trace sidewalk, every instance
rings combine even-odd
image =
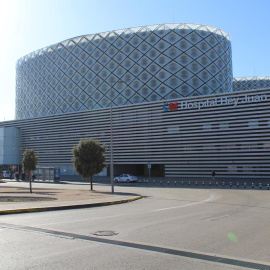
[[[127,193],[118,193],[112,194],[109,192],[94,190],[96,191],[89,191],[89,185],[84,187],[75,189],[68,187],[68,184],[56,184],[58,185],[47,183],[33,183],[33,193],[29,193],[29,183],[25,182],[20,182],[5,180],[0,180],[0,215],[31,212],[48,211],[93,207],[124,203],[139,199],[142,197],[140,195]],[[94,186],[94,189],[99,188]]]

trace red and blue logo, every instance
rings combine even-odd
[[[163,111],[174,111],[178,109],[177,102],[171,102],[169,103],[164,103],[163,106]]]

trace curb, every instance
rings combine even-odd
[[[142,199],[142,196],[140,195],[138,196],[133,198],[122,200],[112,201],[96,203],[82,204],[74,205],[54,206],[47,207],[31,208],[20,209],[4,210],[0,210],[0,215],[17,214],[23,213],[40,212],[51,211],[64,210],[75,209],[84,208],[88,208],[104,206],[118,204],[126,203],[141,199]]]

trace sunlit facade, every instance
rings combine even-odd
[[[77,37],[47,47],[34,52],[20,59],[17,64],[16,95],[16,119],[20,119],[105,108],[110,107],[110,90],[113,85],[113,106],[121,106],[188,97],[230,92],[232,88],[232,70],[231,47],[229,35],[225,32],[219,29],[207,26],[192,24],[164,24],[140,27]],[[120,80],[125,83],[114,83]]]
[[[72,38],[36,51],[19,59],[17,64],[16,93],[16,121],[0,122],[0,145],[10,145],[10,150],[0,151],[0,163],[13,165],[20,161],[20,156],[25,148],[34,149],[38,156],[40,167],[60,167],[62,175],[76,175],[73,169],[71,149],[82,138],[95,138],[106,145],[106,159],[109,167],[110,146],[111,136],[113,136],[115,174],[130,173],[138,175],[148,175],[148,167],[150,163],[152,176],[209,178],[213,169],[219,178],[236,178],[268,179],[270,174],[270,92],[269,77],[259,77],[233,78],[231,44],[229,34],[217,28],[194,24],[164,24],[132,28]],[[113,134],[110,128],[111,112],[112,116]],[[104,170],[101,175],[108,175],[110,170]],[[8,158],[4,153],[10,153]]]
[[[270,76],[263,76],[261,77],[255,76],[251,77],[237,77],[233,79],[233,91],[239,91],[256,89],[269,88],[270,88]]]

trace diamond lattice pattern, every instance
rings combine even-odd
[[[242,91],[256,89],[269,88],[270,86],[270,76],[259,77],[253,76],[255,77],[238,77],[233,79],[233,91]]]
[[[113,106],[122,106],[130,104],[145,103],[191,96],[207,95],[232,91],[232,68],[231,45],[228,34],[218,29],[200,25],[182,24],[165,24],[126,29],[123,30],[79,37],[62,42],[34,52],[20,59],[17,64],[16,91],[16,118],[20,119],[80,111],[110,107],[110,91],[113,86],[112,97]],[[121,80],[126,83],[114,83]]]

